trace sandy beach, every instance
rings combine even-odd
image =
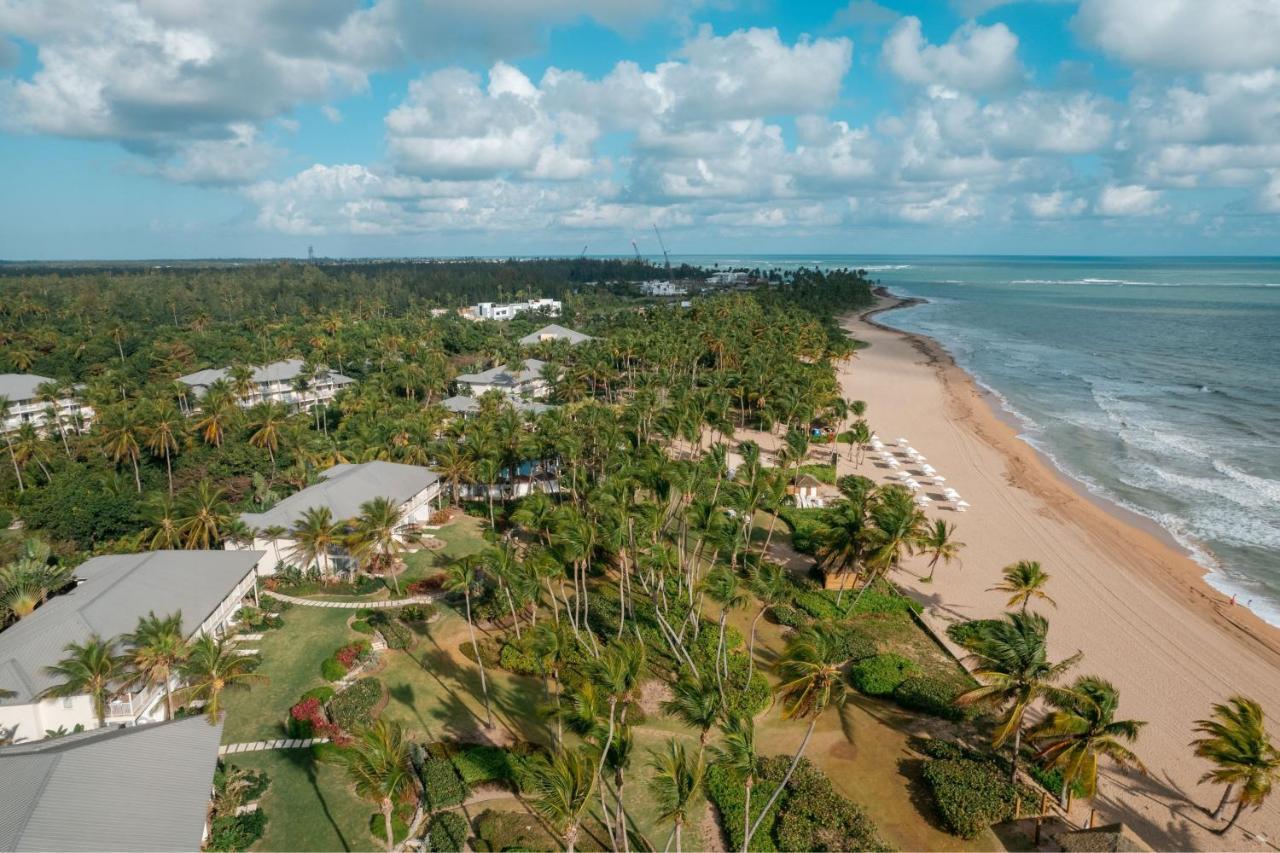
[[[1208,766],[1190,753],[1193,720],[1209,715],[1210,705],[1238,692],[1256,698],[1271,715],[1273,731],[1280,731],[1280,633],[1202,582],[1204,571],[1155,525],[1094,499],[1022,440],[994,403],[936,342],[876,325],[873,311],[843,323],[854,336],[870,344],[840,369],[845,397],[867,401],[869,423],[887,444],[904,435],[972,506],[962,514],[936,504],[927,514],[956,523],[964,564],[939,567],[934,583],[922,583],[923,559],[908,564],[895,580],[926,605],[926,617],[941,630],[950,622],[1000,615],[1004,601],[1001,594],[985,591],[998,582],[1001,568],[1020,559],[1038,559],[1052,576],[1049,589],[1058,606],[1042,608],[1051,621],[1051,651],[1056,660],[1083,650],[1076,674],[1096,673],[1112,680],[1122,693],[1121,716],[1149,721],[1136,749],[1151,773],[1147,776],[1107,771],[1095,803],[1101,822],[1125,821],[1155,847],[1166,849],[1280,849],[1280,802],[1275,799],[1259,812],[1246,811],[1229,837],[1208,832],[1216,823],[1199,807],[1216,805],[1222,789],[1196,783]],[[889,470],[867,459],[859,469],[844,461],[841,466],[883,481]],[[885,298],[876,311],[897,305]]]

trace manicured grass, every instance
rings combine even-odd
[[[271,782],[259,805],[269,817],[265,833],[253,849],[271,851],[330,851],[382,849],[382,845],[368,833],[368,821],[376,806],[356,797],[341,767],[315,761],[309,749],[294,749],[238,754],[227,758],[228,764],[267,771]]]
[[[406,569],[399,578],[402,585],[422,578],[434,573],[451,561],[461,556],[477,553],[487,545],[481,533],[488,523],[469,515],[461,515],[431,534],[447,543],[443,549],[435,551],[425,549],[405,555]]]
[[[262,661],[257,673],[266,679],[246,688],[229,690],[225,695],[224,743],[248,742],[284,736],[284,719],[290,707],[299,700],[303,692],[326,683],[320,672],[321,662],[340,646],[357,635],[345,626],[354,611],[347,609],[295,606],[283,612],[284,626],[265,632],[262,640],[251,644],[259,649]],[[263,598],[263,606],[270,607],[271,598]]]

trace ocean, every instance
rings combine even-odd
[[[1273,624],[1280,625],[1280,259],[1234,258],[921,257],[813,256],[689,256],[691,264],[860,267],[895,293],[927,300],[926,304],[881,315],[884,324],[933,337],[949,350],[957,362],[996,396],[1022,426],[1022,437],[1095,494],[1154,520],[1180,541],[1207,570],[1206,581]]]

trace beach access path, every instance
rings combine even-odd
[[[1210,833],[1217,825],[1201,807],[1215,807],[1223,789],[1197,782],[1209,766],[1190,752],[1194,720],[1209,716],[1211,705],[1238,693],[1257,699],[1268,713],[1272,735],[1280,739],[1280,633],[1202,582],[1204,571],[1152,523],[1092,498],[1022,440],[985,392],[932,340],[883,328],[861,317],[849,317],[843,326],[870,346],[839,367],[845,398],[866,400],[868,422],[887,444],[904,435],[972,506],[961,514],[934,503],[926,514],[957,524],[957,538],[965,543],[961,565],[939,566],[933,583],[922,583],[927,557],[910,560],[894,579],[926,606],[925,616],[940,629],[952,621],[1000,616],[1005,602],[1002,594],[986,591],[999,582],[1002,567],[1021,559],[1037,559],[1052,576],[1048,589],[1058,606],[1039,606],[1050,622],[1050,651],[1055,661],[1081,650],[1085,656],[1072,675],[1098,674],[1112,681],[1122,694],[1119,717],[1148,721],[1135,749],[1151,773],[1106,770],[1095,802],[1100,823],[1124,821],[1158,849],[1280,849],[1280,792],[1260,812],[1246,810],[1228,837]],[[842,451],[841,474],[855,471],[883,482],[888,471],[869,458],[856,469]]]

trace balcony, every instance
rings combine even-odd
[[[126,695],[107,703],[106,716],[107,720],[119,722],[125,720],[133,721],[153,705],[158,699],[162,699],[164,690],[162,685],[155,685],[140,691]]]

